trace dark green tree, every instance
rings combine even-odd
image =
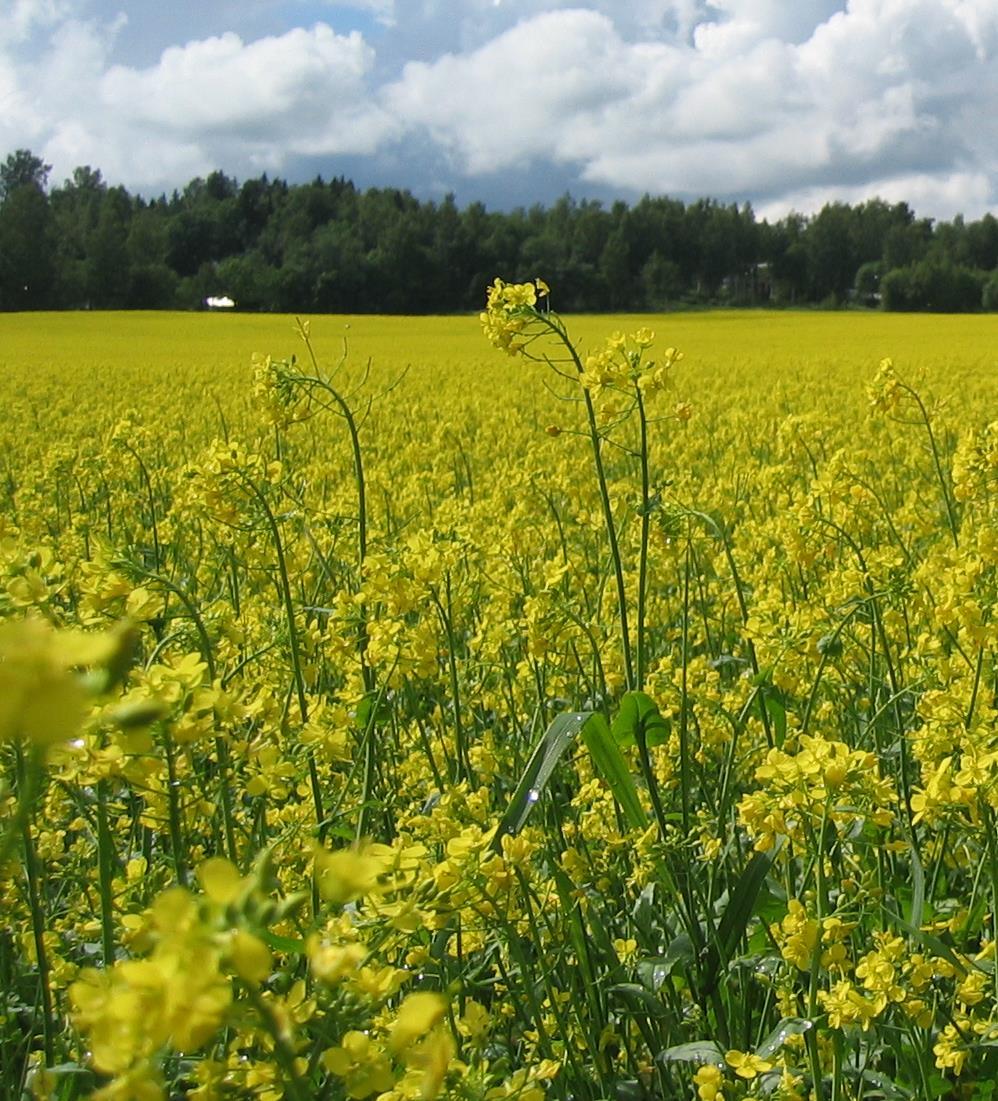
[[[19,310],[46,308],[52,305],[56,276],[56,254],[52,215],[47,196],[33,185],[19,185],[6,193],[0,208],[0,310]]]
[[[30,188],[44,193],[51,167],[27,149],[19,149],[9,155],[0,166],[0,202],[4,201],[13,193],[21,188]]]

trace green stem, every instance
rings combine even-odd
[[[367,521],[366,484],[359,430],[354,413],[347,401],[326,379],[321,376],[317,358],[305,328],[299,319],[299,332],[305,344],[315,374],[311,377],[302,377],[299,381],[310,387],[318,387],[327,393],[336,406],[347,425],[351,443],[357,495],[358,522],[357,537],[358,587],[363,585],[363,569],[367,553]],[[374,675],[366,659],[368,636],[366,609],[362,604],[358,610],[358,638],[357,645],[365,691],[369,693],[374,690]]]
[[[626,594],[622,560],[601,452],[602,437],[599,432],[593,404],[588,390],[583,389],[594,461],[599,486],[602,509],[613,566],[617,595],[620,628],[625,674],[626,690],[634,690],[636,681],[632,660]]]
[[[942,465],[938,447],[931,423],[931,418],[919,394],[910,386],[903,384],[903,388],[908,392],[919,408],[928,436],[935,469],[942,493],[949,528],[955,547],[959,548],[958,524],[955,511]]]
[[[98,854],[99,883],[99,891],[101,903],[101,928],[103,959],[105,968],[113,967],[115,959],[115,948],[112,881],[114,873],[115,858],[113,837],[109,825],[107,805],[107,780],[98,780],[97,789]]]
[[[186,887],[188,880],[186,862],[186,849],[183,836],[182,809],[180,805],[179,782],[176,766],[175,750],[169,732],[164,725],[163,732],[163,740],[167,769],[167,798],[171,844],[177,881],[180,886]]]
[[[17,802],[13,813],[0,837],[0,869],[5,865],[11,853],[23,836],[23,832],[29,821],[34,808],[34,804],[40,792],[44,773],[44,750],[36,744],[31,744],[26,762],[21,749],[17,749]]]
[[[289,634],[289,646],[292,664],[294,684],[302,727],[308,722],[308,708],[300,656],[298,635],[293,601],[281,534],[276,518],[260,488],[250,479],[243,474],[244,483],[257,500],[265,517],[274,542],[278,565],[279,587]],[[314,755],[310,750],[307,756],[310,785],[316,819],[316,825],[321,837],[325,820],[324,815],[320,781]]]
[[[54,1065],[54,1044],[55,1028],[50,981],[50,970],[44,936],[46,924],[40,886],[40,868],[32,834],[29,813],[20,824],[33,937],[37,963],[43,1022],[43,1044],[46,1067]],[[26,761],[19,745],[16,751],[16,762],[19,790],[24,790],[29,784],[27,772],[32,762]]]
[[[642,690],[647,670],[646,615],[648,553],[651,513],[650,482],[648,448],[648,423],[640,386],[635,384],[635,392],[639,418],[640,438],[639,456],[641,471],[641,519],[637,615],[637,689]]]
[[[255,985],[244,980],[239,980],[239,984],[246,993],[249,1001],[267,1032],[271,1037],[275,1059],[281,1069],[286,1095],[294,1101],[309,1101],[311,1092],[303,1081],[296,1066],[296,1056],[274,1011],[266,1002]]]
[[[446,608],[434,589],[430,591],[447,636],[448,646],[448,660],[454,715],[455,747],[455,783],[470,777],[471,771],[465,741],[456,655],[456,643],[452,619],[451,582],[449,572],[445,579]]]
[[[687,543],[684,567],[683,606],[682,615],[681,694],[679,724],[679,740],[681,803],[683,834],[688,837],[690,832],[690,778],[689,773],[690,755],[688,721],[689,704],[688,681],[689,651],[689,605],[690,549]]]
[[[994,812],[985,802],[984,806],[985,816],[985,830],[992,901],[992,914],[998,914],[998,848],[996,844],[995,832],[996,826]],[[994,973],[993,979],[996,993],[998,993],[998,973]]]
[[[129,444],[125,442],[124,446],[136,461],[145,487],[150,515],[150,521],[154,550],[154,567],[157,572],[161,567],[161,553],[156,516],[155,498],[151,481],[147,468],[136,450]]]
[[[637,684],[631,650],[627,600],[622,560],[602,456],[602,441],[591,396],[588,389],[581,387],[582,391],[599,490],[604,521],[613,567],[616,588],[625,677],[625,690],[633,690]],[[551,314],[536,311],[536,316],[565,347],[579,376],[584,375],[584,367],[565,329]]]

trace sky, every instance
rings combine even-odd
[[[633,202],[645,194],[752,204],[761,218],[813,212],[829,201],[904,200],[923,218],[977,217],[998,206],[998,0],[140,0],[0,0],[0,156],[25,147],[51,164],[50,186],[61,184],[79,164],[99,169],[107,182],[151,198],[218,169],[240,181],[265,173],[294,182],[345,175],[359,186],[405,187],[426,200],[454,193],[460,206],[479,199],[495,210],[552,202],[561,196]]]

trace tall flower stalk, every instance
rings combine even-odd
[[[647,399],[656,392],[671,389],[672,368],[682,355],[670,347],[656,360],[649,356],[655,333],[644,327],[629,335],[614,332],[602,346],[582,356],[560,317],[551,307],[550,289],[543,280],[512,285],[497,278],[489,289],[486,310],[479,315],[488,340],[507,354],[544,363],[559,375],[577,384],[585,412],[615,588],[625,687],[629,691],[642,689],[648,666],[646,614],[648,550],[654,501],[651,491]],[[638,509],[641,521],[634,643],[618,520],[615,516],[603,456],[604,443],[632,416],[638,417],[639,439],[636,449],[614,442],[639,461],[641,473],[641,494]],[[692,407],[680,401],[667,416],[686,420]]]

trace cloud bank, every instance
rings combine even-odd
[[[508,0],[356,0],[310,4],[311,23],[252,38],[233,30],[167,44],[150,66],[111,56],[122,18],[85,0],[15,0],[0,17],[0,151],[26,145],[52,163],[56,180],[84,162],[101,168],[108,179],[142,191],[168,190],[217,167],[239,177],[303,167],[333,175],[346,157],[351,166],[391,162],[397,172],[435,160],[433,177],[391,180],[415,190],[447,186],[471,198],[477,180],[515,179],[519,196],[554,173],[580,197],[590,191],[632,198],[646,192],[752,202],[763,215],[814,209],[829,200],[906,199],[923,215],[976,217],[995,204],[998,155],[998,6],[991,0],[820,0],[637,0],[629,5]],[[369,17],[369,31],[337,30],[349,9]]]

